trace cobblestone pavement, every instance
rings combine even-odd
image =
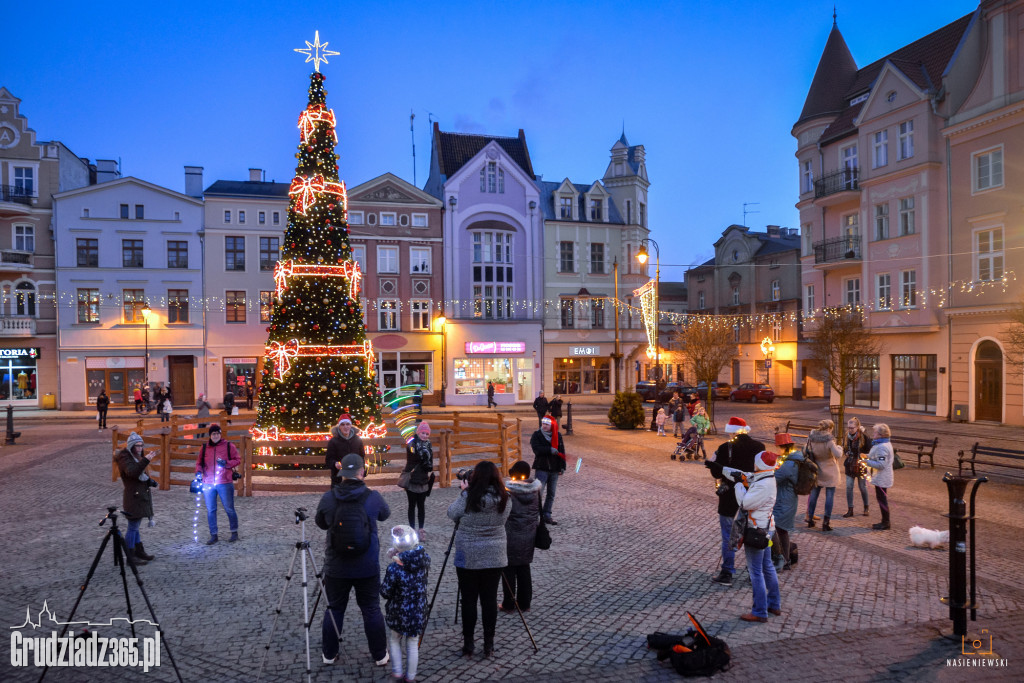
[[[972,634],[986,628],[1005,667],[966,670],[946,663],[960,659],[961,642],[942,638],[952,632],[947,610],[938,599],[947,593],[948,553],[910,548],[906,529],[915,523],[944,529],[947,500],[941,467],[899,470],[892,493],[894,530],[871,532],[872,518],[833,519],[834,533],[797,529],[802,561],[795,571],[782,573],[783,615],[765,624],[746,624],[737,617],[750,609],[751,593],[745,570],[730,589],[708,581],[717,566],[719,543],[712,482],[701,463],[670,461],[674,441],[648,432],[610,430],[600,411],[580,411],[567,442],[571,465],[582,457],[581,472],[567,474],[559,484],[551,551],[538,551],[534,565],[535,601],[527,620],[540,649],[535,653],[517,615],[499,614],[497,650],[490,660],[460,658],[460,627],[454,624],[455,574],[448,564],[421,652],[419,681],[669,681],[679,677],[645,648],[646,633],[685,629],[687,610],[732,647],[734,666],[716,680],[1021,680],[1024,676],[1024,591],[1021,585],[1024,538],[1019,485],[987,482],[978,492],[979,621],[969,623]],[[185,489],[155,492],[156,527],[141,530],[146,547],[159,558],[140,570],[167,642],[186,681],[254,681],[260,664],[299,529],[293,522],[294,507],[316,508],[317,495],[278,495],[236,500],[243,541],[207,547],[191,540],[196,501]],[[0,448],[1,525],[6,583],[0,594],[0,616],[12,627],[46,602],[59,618],[66,618],[106,528],[96,526],[106,507],[120,502],[120,484],[110,482],[109,439],[81,420],[23,420],[20,446]],[[261,680],[296,681],[305,675],[301,586],[292,580]],[[320,612],[314,620],[311,640],[315,681],[385,681],[389,672],[370,661],[357,608],[351,603],[343,629],[345,661],[329,667],[319,663]],[[895,432],[916,426],[940,434],[940,464],[955,461],[955,450],[977,439],[1019,440],[1021,430],[964,425],[886,414]],[[718,425],[737,413],[766,437],[788,417],[804,422],[824,415],[824,404],[777,402],[771,405],[719,405]],[[75,620],[105,621],[125,614],[123,593],[108,554],[85,595]],[[427,502],[428,550],[434,559],[429,588],[433,590],[452,529],[443,513],[456,489],[436,489]],[[47,681],[134,680],[142,672],[128,669],[53,669]],[[405,493],[391,486],[383,493],[392,507],[391,523],[406,522]],[[37,671],[13,668],[6,655],[0,659],[0,681],[36,680]],[[167,657],[146,678],[156,681],[175,680]],[[147,616],[136,585],[129,586],[136,618]],[[307,527],[319,562],[323,532]],[[99,627],[100,636],[128,636],[125,627]],[[846,511],[843,490],[837,492],[836,511]],[[200,540],[207,538],[200,513]],[[862,420],[878,421],[864,410]]]

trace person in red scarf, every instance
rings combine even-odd
[[[543,516],[547,524],[558,525],[552,518],[552,509],[557,487],[558,478],[566,470],[566,459],[564,443],[559,437],[557,420],[546,416],[541,422],[541,428],[532,435],[530,444],[535,456],[533,468],[536,472],[536,479],[542,483],[546,492],[543,508]]]

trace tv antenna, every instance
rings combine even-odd
[[[742,225],[746,227],[746,219],[748,214],[761,213],[757,210],[748,210],[747,207],[750,206],[759,205],[759,202],[743,202],[743,221]]]

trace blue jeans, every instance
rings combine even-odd
[[[322,627],[322,654],[329,659],[336,657],[339,651],[340,632],[343,628],[343,621],[351,590],[355,589],[356,602],[362,613],[365,634],[371,655],[376,662],[383,659],[388,650],[385,622],[380,606],[379,585],[379,574],[364,578],[344,578],[325,576],[323,580],[327,594],[328,608],[325,612]],[[351,645],[347,650],[346,657],[351,657],[352,651]],[[337,632],[331,618],[332,613],[337,626]]]
[[[238,519],[234,507],[234,485],[225,483],[212,486],[207,485],[203,487],[203,495],[207,511],[207,520],[211,535],[217,535],[218,531],[217,522],[217,498],[219,497],[229,520],[231,532],[238,532]]]
[[[721,546],[722,564],[721,569],[731,574],[735,573],[734,563],[735,555],[735,551],[730,542],[730,538],[733,518],[725,515],[719,515],[722,542]]]
[[[561,473],[541,470],[536,470],[536,479],[541,482],[546,490],[545,499],[543,510],[544,517],[550,519],[552,515],[553,502],[556,494],[558,479]]]
[[[161,422],[166,422],[170,421],[170,414],[165,412],[161,412],[160,414],[160,418]]]
[[[852,511],[853,507],[853,495],[854,481],[856,481],[860,491],[865,511],[867,511],[869,503],[869,497],[867,491],[867,484],[865,478],[861,477],[851,477],[846,475],[846,495],[848,506]]]
[[[744,545],[745,550],[747,567],[753,590],[753,603],[752,612],[755,616],[767,618],[769,608],[777,610],[781,609],[781,601],[778,580],[775,568],[772,562],[770,548],[755,550]]]
[[[812,520],[820,492],[823,487],[817,486],[811,492],[808,500],[807,517],[808,521]],[[835,491],[835,487],[825,487],[826,496],[824,516],[827,518],[831,517],[832,513]]]
[[[130,549],[134,548],[138,543],[141,543],[140,528],[142,518],[133,520],[131,519],[127,519],[128,528],[124,537],[127,547]]]

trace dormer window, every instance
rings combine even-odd
[[[571,220],[573,216],[572,207],[573,200],[572,197],[563,196],[559,197],[560,218],[564,220]]]
[[[590,199],[590,221],[602,221],[602,200],[598,199]]]

